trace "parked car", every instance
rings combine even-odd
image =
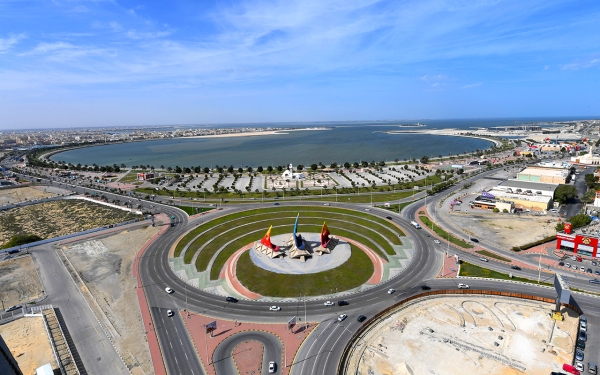
[[[278,311],[282,309],[278,306],[270,306],[269,309],[271,311]]]
[[[171,310],[167,310],[167,315],[168,317],[172,317],[174,314],[175,313]]]
[[[593,261],[591,262],[592,266],[597,266],[597,262],[595,261]]]
[[[580,315],[580,322],[582,322],[582,321],[586,323],[587,323],[587,317],[582,315],[581,317]]]
[[[269,373],[275,373],[276,369],[276,365],[274,361],[270,361],[269,364]]]
[[[335,305],[335,303],[331,301],[328,301],[324,302],[324,305],[327,306],[331,306]]]
[[[581,361],[585,360],[584,359],[584,352],[582,350],[578,349],[577,348],[575,356],[576,360]]]
[[[585,267],[581,266],[580,266],[579,270],[582,272],[585,272]]]
[[[518,266],[514,265],[510,267],[512,268],[511,269],[517,270],[521,270],[522,269]]]
[[[579,325],[580,331],[587,332],[587,323],[582,321],[580,321],[580,327]]]
[[[5,309],[5,312],[9,312],[22,308],[22,305],[15,305],[10,307],[9,307]]]
[[[389,294],[393,294],[395,291],[395,289],[388,289],[387,293]]]
[[[585,271],[588,273],[593,273],[593,270],[590,268],[589,268]]]
[[[568,269],[569,268],[571,267],[570,263],[565,263],[565,265]]]
[[[578,338],[578,340],[585,342],[587,341],[587,333],[582,331],[580,331]]]
[[[341,322],[347,318],[347,315],[346,314],[342,314],[340,315],[339,315],[337,319],[339,323],[340,322]]]
[[[338,306],[342,306],[349,305],[349,302],[348,302],[344,300],[340,300],[336,303],[338,303]]]
[[[585,350],[586,344],[585,346],[585,342],[578,340],[577,339],[576,347],[582,350]]]
[[[469,289],[469,286],[466,284],[460,283],[457,285],[459,289]]]
[[[558,263],[559,266],[564,266],[565,264],[565,263],[561,261],[561,262]]]
[[[584,365],[580,362],[576,362],[575,368],[579,371],[582,372],[584,371]]]
[[[360,315],[357,317],[357,321],[360,322],[364,322],[362,321],[366,320],[366,316],[364,315]]]
[[[597,275],[600,275],[600,271],[599,270],[595,270],[595,272],[593,272]]]
[[[165,291],[169,294],[170,294],[174,292],[171,288],[167,287],[166,286]]]
[[[572,265],[572,269],[577,270],[578,269],[576,265]]]
[[[226,301],[228,302],[237,303],[238,301],[239,300],[233,297],[229,296],[227,298],[226,296]]]

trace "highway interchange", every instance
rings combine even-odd
[[[169,228],[148,247],[140,260],[139,269],[143,287],[150,307],[164,360],[169,374],[205,374],[179,313],[167,319],[166,309],[181,310],[186,308],[197,313],[232,320],[283,323],[296,314],[297,302],[278,303],[282,311],[269,312],[268,308],[272,303],[241,300],[237,303],[226,302],[224,297],[186,286],[168,265],[168,251],[181,235],[199,224],[199,219],[189,221],[187,214],[177,208],[161,204],[158,200],[153,202],[141,201],[146,208],[151,205],[163,213],[175,217],[175,225]],[[458,279],[434,279],[441,265],[446,245],[435,244],[425,230],[417,230],[408,224],[424,202],[418,201],[404,209],[401,215],[378,209],[371,209],[370,214],[382,217],[391,216],[413,240],[417,251],[409,267],[394,279],[363,292],[344,296],[349,305],[326,307],[321,299],[306,301],[307,321],[321,323],[307,339],[296,356],[291,374],[335,374],[342,351],[348,341],[361,325],[355,318],[361,314],[369,317],[403,299],[421,292],[420,286],[425,283],[434,290],[456,289]],[[524,293],[554,298],[554,290],[546,287],[498,281],[468,279],[470,288]],[[451,246],[451,251],[460,255],[461,259],[499,271],[533,279],[538,277],[537,270],[524,269],[520,271],[511,270],[509,265],[491,260],[488,264],[481,262],[478,257]],[[593,327],[600,325],[600,305],[598,298],[576,293],[575,301],[586,314],[592,327],[590,337],[596,337]],[[262,372],[266,374],[268,360],[274,360],[278,363],[277,374],[281,373],[282,344],[273,335],[261,335],[260,339],[266,346]],[[88,345],[79,348],[79,354],[88,374],[103,373],[94,362],[99,362],[96,348],[90,353]],[[45,285],[69,276],[57,274],[58,263],[44,260],[40,263]],[[218,374],[229,373],[232,361],[221,358],[225,352],[220,349],[212,355]],[[589,284],[586,276],[573,274],[569,277],[572,286],[600,292],[599,286]],[[247,209],[248,205],[227,205],[224,209],[201,216],[203,220]],[[71,313],[65,310],[64,318],[71,332],[82,318],[83,306],[80,311]],[[428,206],[434,205],[445,196],[459,190],[463,182],[428,198]],[[48,257],[50,246],[30,249],[36,258]],[[99,346],[107,353],[112,349],[103,343],[102,333],[88,317],[98,336]],[[366,205],[330,203],[334,206],[365,211]],[[600,340],[590,340],[590,353],[597,357],[600,350]],[[49,301],[61,299],[60,289],[52,290],[48,288]],[[61,186],[77,193],[84,193],[84,187],[61,184]],[[282,206],[310,205],[319,203],[301,202],[287,203],[281,201]],[[98,191],[111,199],[123,199],[124,196]],[[338,323],[336,319],[341,312],[349,315],[344,322]],[[251,207],[271,206],[272,203],[254,203]],[[169,295],[163,290],[168,286],[176,291]],[[471,178],[482,178],[494,171],[490,171]],[[550,273],[543,273],[545,281],[551,281]],[[397,290],[391,295],[386,292],[390,287]],[[43,181],[48,184],[56,184],[56,181]],[[114,357],[114,353],[101,354]]]

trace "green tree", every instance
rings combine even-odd
[[[209,173],[210,171],[211,170],[207,167],[204,167],[203,170],[205,174]]]
[[[571,223],[574,229],[575,228],[579,228],[587,225],[592,221],[591,217],[587,215],[582,213],[582,214],[575,215],[568,219],[567,221]]]
[[[316,171],[318,167],[317,164],[311,164],[311,167],[310,165],[311,170]]]
[[[429,157],[427,156],[422,156],[420,160],[421,163],[423,164],[427,164],[429,161]]]
[[[555,201],[560,202],[558,203],[564,204],[568,202],[569,201],[576,199],[578,195],[575,186],[562,184],[563,185],[559,185],[555,192],[554,197]]]
[[[263,172],[263,167],[262,166],[258,166],[257,169],[258,172],[261,173]]]
[[[179,174],[182,173],[182,169],[178,166],[175,167],[175,172]]]
[[[270,174],[273,170],[273,167],[269,165],[267,168],[267,170]]]

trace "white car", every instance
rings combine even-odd
[[[469,286],[467,284],[459,283],[458,286],[459,289],[469,289]]]
[[[395,291],[395,289],[390,289],[386,292],[389,294],[393,294]]]
[[[324,206],[330,206],[330,204],[328,203],[324,203]]]
[[[278,306],[270,306],[269,310],[272,311],[278,311],[282,309]]]
[[[341,322],[347,318],[347,315],[346,314],[342,314],[340,315],[339,315],[337,319],[339,323],[340,322]]]
[[[484,262],[488,262],[489,260],[486,258],[480,258],[478,259]]]
[[[171,288],[167,287],[166,286],[165,291],[169,294],[170,294],[174,292]]]
[[[175,313],[171,310],[167,310],[167,315],[168,317],[172,317],[174,314]]]
[[[331,306],[335,305],[335,303],[331,301],[328,301],[324,302],[324,305],[327,306]]]
[[[582,372],[584,371],[584,365],[580,362],[576,362],[575,368],[579,371]]]
[[[274,373],[276,370],[276,366],[274,361],[270,361],[269,364],[269,373]]]
[[[441,241],[437,240],[438,239],[434,239],[434,243],[439,244],[441,244]]]

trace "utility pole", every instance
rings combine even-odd
[[[306,296],[304,293],[304,301],[305,317],[305,331],[308,327],[307,318],[306,301]]]

